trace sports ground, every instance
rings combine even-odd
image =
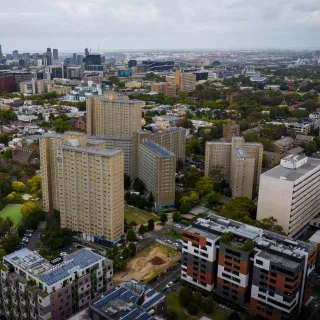
[[[13,220],[14,224],[11,229],[11,231],[15,230],[18,226],[22,218],[22,216],[20,212],[21,205],[19,204],[10,204],[12,205],[7,205],[0,213],[0,217],[3,218],[9,217]]]

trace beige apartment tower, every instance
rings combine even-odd
[[[152,192],[155,198],[155,209],[158,210],[173,208],[175,203],[175,181],[176,159],[174,154],[168,151],[156,143],[151,141],[145,141],[140,143],[139,175],[139,178],[145,183],[146,189],[150,192]]]
[[[305,231],[305,227],[308,227],[310,221],[320,213],[320,160],[303,156],[296,156],[290,155],[280,160],[281,164],[262,174],[260,180],[258,203],[257,218],[259,220],[273,216],[286,234],[290,237],[297,238]]]
[[[55,210],[60,212],[61,227],[65,227],[77,232],[78,236],[90,241],[113,246],[121,239],[124,229],[124,200],[123,196],[124,154],[122,150],[113,149],[107,150],[103,141],[92,138],[87,140],[87,136],[83,133],[67,132],[63,135],[45,135],[40,141],[43,200],[43,208],[45,212]]]
[[[209,176],[209,175],[214,174],[220,181],[224,180],[229,183],[232,190],[232,196],[234,197],[245,196],[251,199],[253,190],[259,186],[259,181],[262,167],[263,147],[261,143],[245,143],[244,138],[242,137],[233,137],[231,142],[206,142],[205,159],[205,175]]]
[[[87,131],[88,135],[103,136],[128,137],[132,137],[133,132],[141,129],[142,111],[142,102],[138,100],[130,100],[101,96],[96,97],[89,97],[87,100]]]

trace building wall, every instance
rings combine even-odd
[[[53,210],[59,211],[59,201],[58,184],[58,180],[57,155],[57,147],[63,144],[64,140],[63,135],[53,135],[53,136],[42,138],[40,140],[40,160],[42,183],[43,211],[49,212]]]
[[[112,156],[103,156],[89,153],[79,150],[69,149],[64,147],[58,149],[58,158],[60,209],[60,213],[61,227],[66,227],[80,233],[85,238],[90,241],[105,240],[110,244],[117,240],[123,235],[124,229],[124,202],[123,193],[124,187],[123,182],[124,168],[124,163],[123,152],[120,151],[116,154]]]
[[[131,137],[134,131],[141,130],[142,108],[142,101],[116,100],[108,100],[101,97],[87,98],[87,133],[91,135],[110,136],[127,137]]]
[[[319,195],[320,191],[320,165],[297,181],[291,181],[270,177],[265,175],[261,175],[258,204],[257,219],[260,220],[269,217],[271,213],[278,220],[278,224],[283,227],[285,233],[292,237],[305,226],[319,213],[320,203],[320,199]]]
[[[184,73],[182,74],[181,75],[181,91],[184,92],[189,92],[193,91],[196,87],[197,83],[196,79],[196,75],[192,73]]]
[[[155,151],[151,148],[143,143],[141,143],[140,146],[139,173],[139,177],[145,184],[147,190],[153,193],[155,200],[156,210],[160,210],[163,208],[169,208],[174,207],[175,199],[175,177],[176,159],[174,155],[168,156],[161,156]]]

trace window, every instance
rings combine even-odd
[[[263,265],[263,262],[262,261],[257,259],[256,262],[256,264],[261,265]]]

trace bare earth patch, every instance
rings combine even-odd
[[[114,275],[114,281],[117,283],[129,280],[135,280],[143,282],[147,282],[166,269],[172,265],[180,259],[180,254],[178,251],[164,245],[156,243],[142,251],[128,263],[127,268],[123,271],[119,272]]]

